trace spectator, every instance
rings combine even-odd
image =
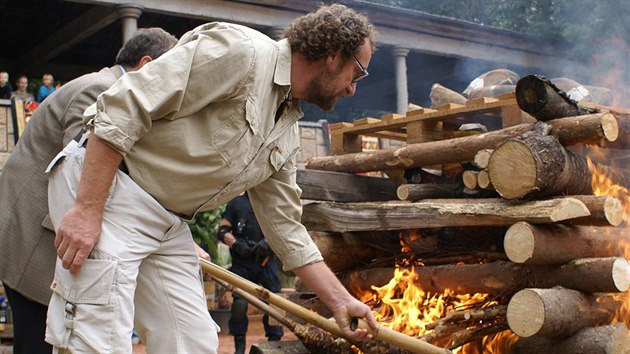
[[[0,72],[0,98],[4,99],[8,99],[11,97],[12,87],[10,83],[9,82],[9,75],[8,73],[3,71],[4,72]]]
[[[34,97],[27,91],[28,85],[28,78],[24,75],[20,75],[16,81],[16,90],[12,93],[11,97],[14,97],[22,100],[27,104],[34,101]]]
[[[37,109],[28,124],[0,174],[0,279],[4,285],[13,311],[14,327],[13,354],[40,354],[52,352],[52,347],[44,341],[47,311],[52,292],[50,288],[53,279],[56,257],[54,245],[55,234],[48,213],[48,199],[47,194],[48,178],[44,171],[46,166],[59,150],[81,130],[81,121],[84,109],[94,102],[99,94],[108,88],[125,73],[137,70],[175,45],[176,38],[159,28],[140,29],[126,42],[116,57],[116,65],[80,77],[67,83]]]
[[[55,91],[55,87],[53,85],[54,79],[52,74],[47,73],[42,76],[42,84],[38,92],[37,98],[37,102],[40,103],[47,97]]]
[[[261,285],[270,291],[277,293],[281,290],[278,265],[275,255],[271,252],[256,218],[247,193],[229,201],[221,221],[217,238],[230,247],[230,252],[232,256],[232,265],[230,270],[234,273],[257,284]],[[229,333],[234,336],[235,354],[244,354],[246,346],[246,336],[248,325],[247,310],[248,306],[247,301],[234,295],[229,322]],[[265,314],[262,319],[266,337],[269,341],[280,340],[283,334],[282,326],[270,326],[269,317]]]

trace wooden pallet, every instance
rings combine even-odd
[[[454,137],[452,133],[465,123],[486,123],[491,120],[500,128],[522,123],[526,114],[518,107],[514,92],[494,98],[484,97],[467,101],[466,105],[448,104],[432,109],[424,108],[419,110],[409,111],[406,115],[394,114],[386,114],[379,119],[369,117],[356,120],[352,123],[336,123],[331,126],[331,145],[333,154],[344,154],[362,151],[362,136],[372,136],[414,143],[440,140]]]

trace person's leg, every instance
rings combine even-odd
[[[260,272],[258,276],[257,282],[261,284],[265,288],[272,292],[277,293],[281,292],[281,286],[278,274],[279,274],[279,269],[275,258],[271,258],[265,267]],[[280,340],[283,335],[283,328],[279,325],[272,326],[269,322],[269,316],[265,313],[262,319],[266,337],[271,341]]]
[[[4,284],[5,291],[13,314],[13,354],[50,354],[52,351],[52,346],[45,342],[46,316],[47,306],[31,300]]]
[[[161,242],[158,250],[143,261],[140,270],[136,292],[136,327],[141,339],[147,346],[147,353],[216,353],[218,349],[217,326],[211,318],[208,310],[201,277],[198,258],[190,232],[186,223],[174,217],[174,223]]]

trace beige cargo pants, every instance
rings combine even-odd
[[[198,258],[188,226],[183,221],[166,210],[124,173],[118,171],[112,186],[105,210],[101,236],[90,257],[77,275],[72,275],[62,267],[58,257],[52,289],[53,293],[48,312],[46,339],[57,353],[132,353],[131,335],[134,325],[146,345],[148,353],[216,353],[218,345],[217,326],[209,315],[200,277]],[[80,176],[85,150],[73,141],[64,150],[65,158],[51,171],[49,186],[49,206],[51,219],[56,229],[66,211],[73,205]]]

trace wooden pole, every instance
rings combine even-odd
[[[327,319],[274,293],[269,291],[263,287],[255,284],[225,269],[206,260],[199,258],[202,269],[212,276],[217,278],[245,291],[306,321],[330,332],[337,336],[352,342],[352,339],[347,336],[338,326],[336,322]],[[375,330],[370,328],[369,330],[373,337],[387,343],[395,345],[401,348],[417,354],[446,354],[451,353],[451,351],[405,335],[401,333],[393,334],[388,330],[381,326]]]

